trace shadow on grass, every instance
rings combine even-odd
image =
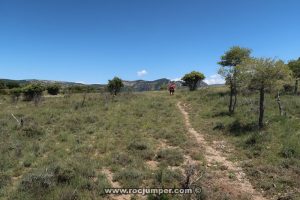
[[[217,112],[212,115],[212,117],[221,117],[228,116],[232,116],[232,114],[231,114],[227,111],[219,111],[221,112]]]
[[[237,136],[243,135],[248,133],[251,132],[258,130],[258,127],[256,123],[250,122],[252,123],[247,123],[245,124],[239,121],[240,120],[236,120],[231,124],[229,126],[229,132],[234,135]]]

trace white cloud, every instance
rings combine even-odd
[[[204,82],[208,84],[208,85],[219,84],[224,84],[225,82],[224,78],[217,74],[213,74],[215,75],[212,75],[205,79]]]
[[[141,77],[147,74],[148,72],[145,70],[140,70],[142,71],[138,71],[137,74],[140,78]]]
[[[173,78],[175,79],[171,79],[171,81],[180,81],[182,79],[180,78]]]

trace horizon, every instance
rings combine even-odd
[[[40,1],[36,0],[23,1],[19,0],[14,1],[0,0],[0,26],[4,28],[0,33],[0,76],[5,79],[22,80],[33,79],[62,81],[89,84],[105,84],[116,75],[124,80],[144,80],[149,81],[165,78],[172,80],[177,80],[187,73],[194,70],[202,72],[206,77],[205,83],[214,84],[224,83],[224,79],[217,75],[218,62],[222,54],[231,47],[236,45],[253,49],[252,55],[256,57],[269,57],[281,59],[286,62],[299,57],[300,47],[300,29],[297,25],[300,19],[300,15],[297,9],[300,5],[300,1],[292,0],[284,2],[277,0],[255,1],[237,0],[222,1],[214,0],[210,1],[206,0],[199,1],[193,0],[185,1],[181,0],[151,1],[147,0],[143,1],[131,0],[124,1],[118,0],[113,1],[51,0]]]

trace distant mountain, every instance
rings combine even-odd
[[[168,84],[172,81],[171,80],[164,78],[162,79],[160,79],[152,81],[136,80],[138,81],[123,81],[124,85],[125,85],[125,89],[127,88],[132,90],[135,91],[153,91],[157,90],[166,89]],[[183,82],[181,81],[175,81],[177,88],[183,88],[185,87]],[[197,85],[200,87],[207,86],[207,84],[205,82],[201,81],[199,81]]]
[[[152,81],[139,80],[133,81],[129,81],[123,80],[124,86],[124,90],[139,91],[153,91],[157,90],[166,89],[171,80],[164,78]],[[0,79],[0,82],[7,84],[14,85],[12,84],[26,85],[32,83],[40,83],[46,85],[50,84],[55,83],[61,84],[63,87],[76,86],[89,86],[95,88],[102,88],[106,86],[105,84],[87,84],[72,82],[59,81],[45,80],[30,79],[24,80],[16,80],[4,79]],[[177,88],[183,88],[185,87],[183,82],[181,81],[175,81]],[[207,85],[204,81],[199,81],[198,83],[198,87],[200,87],[207,86]]]

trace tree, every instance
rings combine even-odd
[[[183,83],[188,86],[190,90],[191,91],[192,91],[196,90],[197,86],[197,84],[200,80],[201,81],[205,79],[205,77],[202,73],[194,71],[190,72],[192,73],[185,74],[183,78],[181,79],[185,82]]]
[[[293,76],[295,79],[294,94],[297,95],[298,91],[298,84],[300,77],[300,58],[297,59],[299,60],[293,60],[288,63],[288,65],[290,69],[293,73]]]
[[[285,82],[290,78],[291,72],[287,66],[282,61],[269,58],[254,58],[248,59],[243,61],[237,68],[239,70],[241,79],[245,86],[252,89],[259,91],[259,115],[258,124],[259,128],[263,128],[263,124],[265,105],[265,93],[268,91],[277,91],[282,88]]]
[[[243,48],[238,46],[233,46],[221,56],[221,61],[217,63],[221,66],[218,73],[225,78],[226,82],[226,85],[229,85],[230,91],[230,98],[229,105],[228,109],[230,114],[234,113],[237,101],[238,80],[238,72],[236,68],[236,66],[240,64],[243,60],[250,58],[251,50],[247,48]]]
[[[44,90],[45,90],[44,86],[43,86],[39,83],[32,83],[34,84],[27,85],[27,86],[23,88],[23,92],[25,99],[25,100],[30,101],[35,100],[33,101],[38,102],[40,99]]]
[[[48,86],[47,89],[48,93],[51,95],[57,95],[58,94],[60,89],[60,85],[58,84],[52,84]]]
[[[9,92],[11,96],[12,100],[13,104],[14,103],[18,102],[19,98],[21,95],[23,91],[22,88],[14,88],[9,91]]]
[[[122,87],[124,87],[124,85],[121,79],[117,77],[115,77],[111,80],[109,80],[107,87],[108,90],[111,94],[116,95],[120,92]]]
[[[4,83],[5,82],[0,80],[0,91],[2,89],[6,89],[6,84]]]

